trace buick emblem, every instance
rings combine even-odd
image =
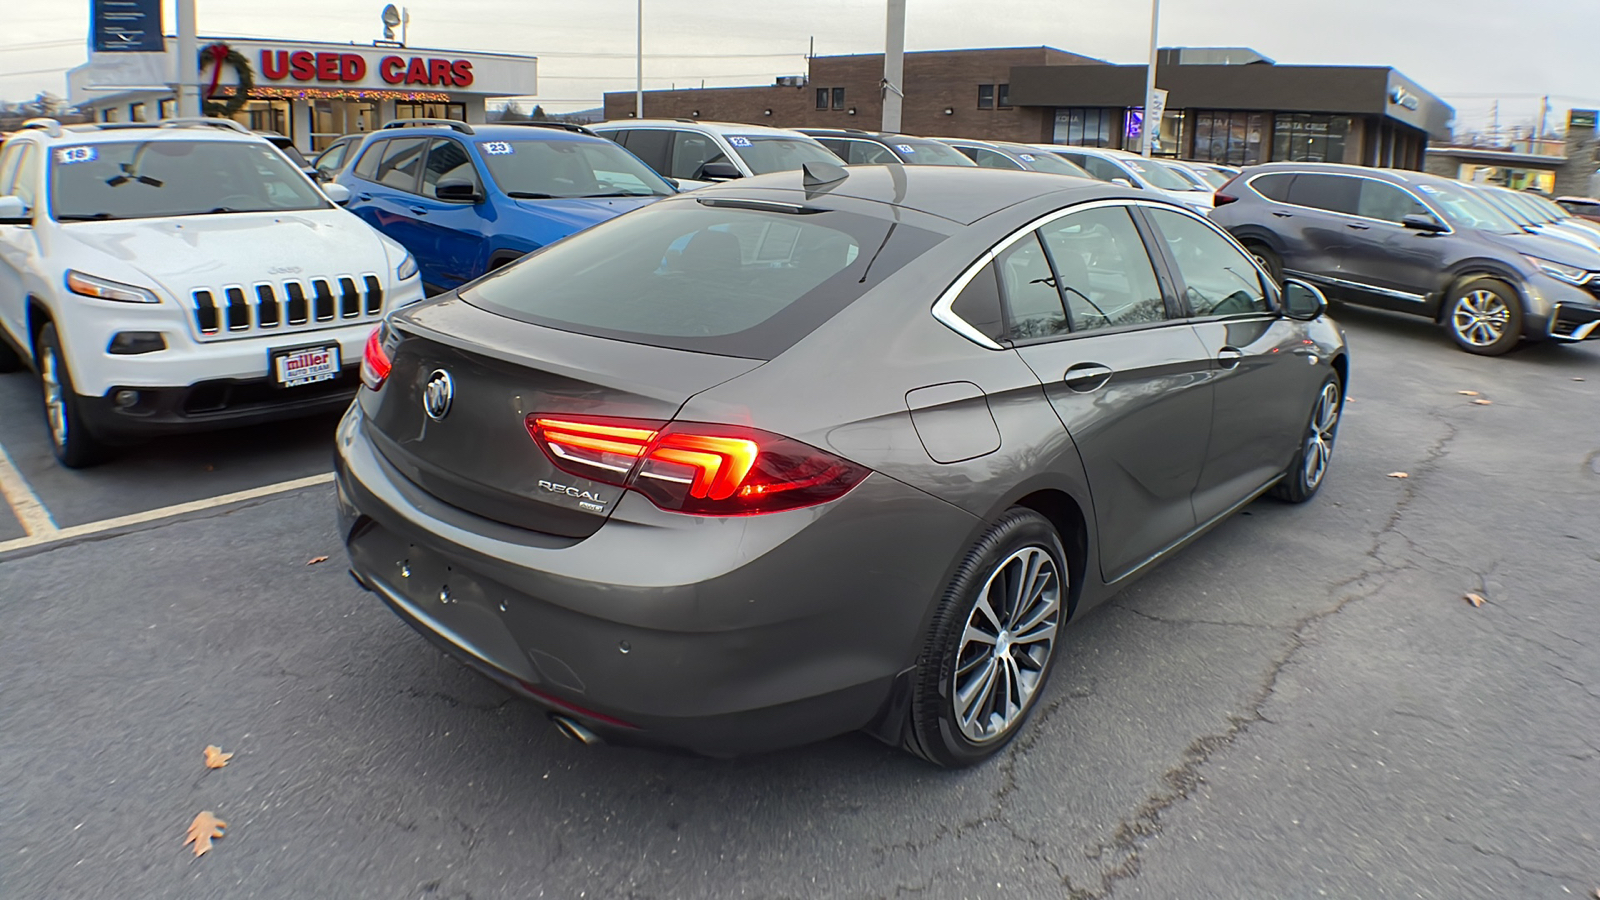
[[[435,420],[441,420],[449,413],[453,399],[453,380],[449,373],[441,369],[437,369],[430,374],[423,393],[423,406],[427,416]]]

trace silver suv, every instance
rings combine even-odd
[[[643,119],[613,121],[590,126],[596,134],[615,140],[664,177],[672,179],[685,189],[748,176],[800,169],[806,162],[842,163],[838,157],[814,139],[796,131],[752,125],[700,121],[692,119]]]

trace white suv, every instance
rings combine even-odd
[[[1211,191],[1199,188],[1160,162],[1123,150],[1051,144],[1034,144],[1035,149],[1054,153],[1088,171],[1090,175],[1100,180],[1149,191],[1185,205],[1204,215],[1212,209],[1215,197]]]
[[[662,176],[673,180],[686,190],[714,182],[801,168],[805,163],[820,161],[840,165],[844,162],[815,139],[797,131],[762,126],[701,121],[690,119],[615,120],[590,126],[595,133],[618,142]]]
[[[423,298],[415,262],[406,250],[339,206],[349,194],[341,186],[318,187],[264,139],[224,119],[169,120],[147,124],[62,126],[54,120],[36,118],[0,146],[0,372],[30,364],[39,373],[54,453],[66,467],[92,464],[110,444],[142,435],[272,420],[341,408],[356,391],[364,342],[387,309]]]

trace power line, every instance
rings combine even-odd
[[[82,39],[44,41],[19,44],[0,45],[0,51],[26,50],[81,45],[87,43]]]

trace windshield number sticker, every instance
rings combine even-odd
[[[73,146],[56,149],[56,156],[58,163],[65,165],[92,161],[97,158],[96,148],[92,146]]]
[[[753,145],[751,141],[748,137],[732,136],[729,139],[729,143],[735,147],[749,147]]]
[[[1020,159],[1030,162],[1034,161],[1035,157],[1029,154],[1019,154]]]
[[[487,142],[481,145],[484,153],[490,155],[510,155],[514,153],[514,149],[511,143],[502,141],[495,141],[491,142]]]
[[[897,149],[904,153],[915,153],[915,148],[908,144],[895,144]]]
[[[1416,186],[1427,194],[1437,194],[1437,189],[1430,185],[1420,184]]]

